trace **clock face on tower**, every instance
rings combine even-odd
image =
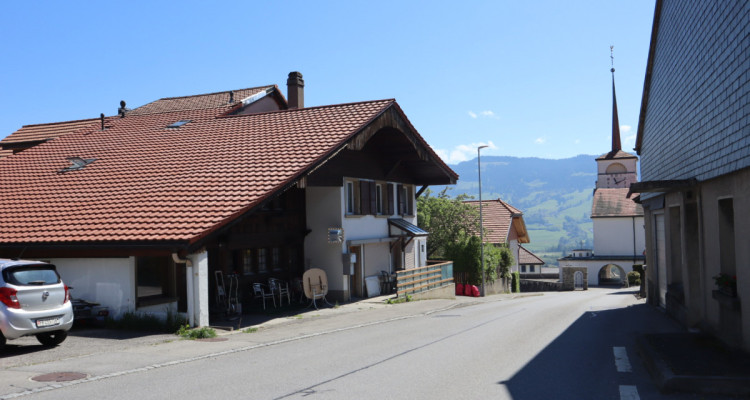
[[[621,183],[625,182],[626,178],[623,178],[619,180],[617,178],[613,178],[614,184],[617,185]]]

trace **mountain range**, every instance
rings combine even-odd
[[[481,158],[482,188],[482,200],[500,198],[522,211],[530,237],[530,242],[524,246],[542,258],[548,267],[557,266],[557,258],[568,254],[573,248],[586,247],[590,248],[593,244],[593,225],[590,217],[591,205],[597,174],[595,155],[579,155],[575,157],[562,159],[522,158],[506,156],[485,156]],[[466,194],[478,200],[479,191],[477,158],[450,166],[460,175],[457,184],[449,187],[448,194],[453,197],[462,194]],[[443,185],[429,188],[434,192],[442,191]]]

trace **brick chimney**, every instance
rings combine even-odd
[[[289,73],[287,82],[288,92],[287,100],[290,109],[300,108],[304,108],[304,81],[300,72],[295,71]]]

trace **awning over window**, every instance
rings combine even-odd
[[[409,222],[403,219],[399,218],[388,219],[389,229],[389,236],[394,237],[401,237],[405,236],[412,237],[427,236],[430,234],[428,232]]]
[[[696,185],[699,182],[694,177],[689,179],[675,180],[661,180],[637,182],[631,184],[626,198],[630,198],[633,193],[656,192],[668,192],[682,190],[690,188]]]

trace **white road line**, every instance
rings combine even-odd
[[[621,400],[640,400],[636,386],[626,385],[619,385],[620,397]]]
[[[632,372],[632,367],[627,356],[627,352],[625,347],[613,347],[614,354],[616,367],[618,372]]]

